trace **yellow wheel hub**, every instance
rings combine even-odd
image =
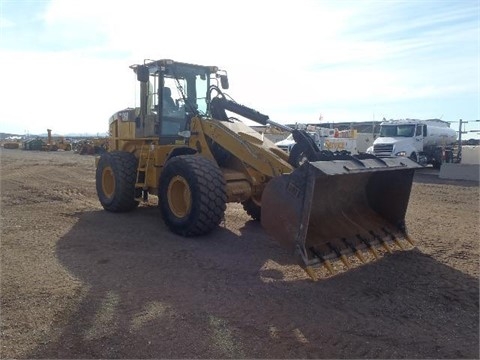
[[[168,201],[169,207],[174,215],[179,218],[182,218],[188,215],[191,209],[192,199],[190,188],[188,182],[182,177],[178,175],[172,178],[168,186]]]
[[[103,169],[102,176],[102,190],[105,196],[109,198],[113,197],[113,196],[115,192],[115,179],[112,168],[108,166]]]

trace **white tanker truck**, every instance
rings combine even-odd
[[[457,132],[449,127],[449,123],[441,120],[417,120],[408,119],[404,120],[391,120],[385,121],[380,124],[380,135],[374,140],[374,144],[366,151],[379,157],[406,156],[422,165],[432,164],[435,168],[439,168],[443,162],[453,162],[454,156],[454,146],[457,140]]]

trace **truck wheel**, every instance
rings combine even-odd
[[[449,150],[445,151],[445,162],[448,163],[453,163],[454,157],[453,152],[452,150]]]
[[[418,160],[417,156],[415,152],[413,152],[410,156],[409,158],[413,161],[418,162]]]
[[[107,152],[101,155],[96,171],[96,189],[99,200],[105,210],[113,212],[124,212],[132,210],[138,206],[139,202],[135,200],[135,187],[137,167],[137,160],[134,154],[126,152]]]
[[[261,219],[261,207],[258,203],[258,202],[251,198],[241,203],[242,204],[244,209],[251,218],[256,221],[260,221]]]
[[[432,163],[434,169],[440,169],[443,162],[444,155],[443,153],[443,149],[440,148],[436,148],[434,152],[434,159]]]
[[[206,234],[213,230],[223,220],[227,200],[225,179],[219,167],[213,161],[197,155],[179,155],[168,160],[160,177],[159,194],[159,203],[164,221],[171,231],[182,236],[197,236]]]

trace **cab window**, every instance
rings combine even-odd
[[[416,130],[415,136],[422,136],[422,134],[423,126],[421,125],[417,125]]]
[[[161,135],[174,136],[178,135],[179,132],[185,130],[186,125],[185,106],[183,97],[180,88],[187,92],[187,84],[185,80],[181,78],[174,79],[169,77],[164,77],[164,84],[162,96],[162,118]]]

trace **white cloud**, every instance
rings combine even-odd
[[[13,27],[15,25],[14,22],[2,16],[0,16],[0,29],[3,29]]]
[[[15,126],[22,131],[27,130],[31,133],[44,132],[47,127],[59,133],[72,132],[106,132],[108,118],[113,112],[133,104],[133,78],[128,71],[128,64],[121,61],[103,60],[82,57],[80,53],[68,53],[42,54],[31,52],[2,52],[0,60],[0,78],[7,79],[8,86],[0,86],[0,96],[3,104],[9,104],[1,108],[0,128]]]
[[[480,76],[476,60],[465,48],[466,43],[478,44],[478,34],[456,23],[415,34],[414,29],[458,19],[462,11],[417,14],[413,20],[402,18],[400,10],[414,6],[406,2],[394,2],[392,6],[376,1],[331,2],[310,0],[298,1],[260,1],[246,0],[239,2],[178,0],[174,1],[96,1],[52,0],[43,16],[45,28],[39,35],[46,43],[73,50],[33,52],[0,50],[0,75],[3,84],[0,90],[1,101],[11,105],[0,109],[0,128],[17,125],[34,132],[49,127],[64,132],[77,131],[94,132],[106,130],[108,117],[115,111],[133,105],[134,77],[128,66],[144,59],[172,58],[179,61],[217,65],[229,71],[231,88],[229,92],[235,100],[260,110],[278,122],[313,121],[322,112],[326,121],[370,120],[373,113],[391,113],[399,108],[388,105],[397,102],[429,100],[451,96],[469,95],[472,99],[479,91],[479,82],[471,79]],[[469,114],[479,113],[478,105]],[[439,56],[441,49],[449,50]],[[447,105],[439,102],[439,109]]]

